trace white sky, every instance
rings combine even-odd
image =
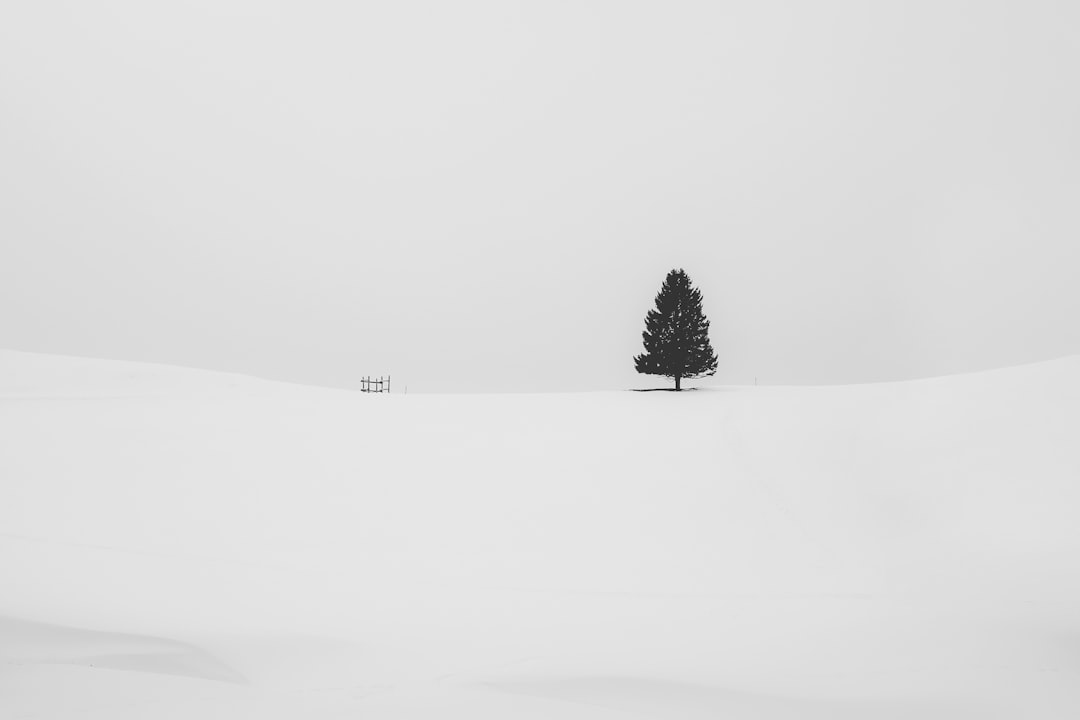
[[[894,379],[992,367],[1080,352],[1080,2],[803,2],[276,2],[248,0],[91,2],[43,0],[0,4],[0,347],[200,366],[354,388],[360,375],[389,373],[412,391],[582,390],[654,384],[632,370],[645,314],[667,270],[683,266],[702,290],[720,363],[716,383],[828,383]]]

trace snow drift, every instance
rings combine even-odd
[[[892,384],[811,388],[714,388],[682,393],[439,396],[363,395],[169,367],[2,352],[0,373],[0,715],[50,717],[237,717],[688,718],[1074,718],[1080,710],[1080,357],[971,375]]]

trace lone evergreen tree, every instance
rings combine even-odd
[[[648,312],[645,320],[646,329],[643,333],[644,353],[634,357],[636,370],[640,373],[674,377],[676,391],[681,391],[681,379],[713,375],[717,367],[717,358],[711,346],[708,335],[709,323],[702,310],[702,297],[700,291],[693,287],[687,274],[681,269],[675,269],[668,273],[655,300],[656,309]]]

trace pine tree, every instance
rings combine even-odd
[[[700,291],[693,287],[687,274],[681,269],[675,269],[668,273],[655,300],[656,309],[648,312],[645,320],[646,328],[642,335],[645,352],[634,358],[636,370],[640,373],[674,377],[676,391],[681,391],[681,379],[713,375],[717,367],[717,358],[711,346],[708,335],[709,323],[702,310],[702,297]]]

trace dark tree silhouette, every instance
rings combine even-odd
[[[702,297],[700,291],[693,287],[687,274],[680,268],[668,273],[655,300],[656,309],[649,311],[645,319],[646,329],[642,335],[645,352],[634,358],[636,370],[640,373],[674,377],[676,391],[681,391],[681,379],[713,375],[717,366],[717,358],[711,346],[708,335],[709,323],[702,310]]]

